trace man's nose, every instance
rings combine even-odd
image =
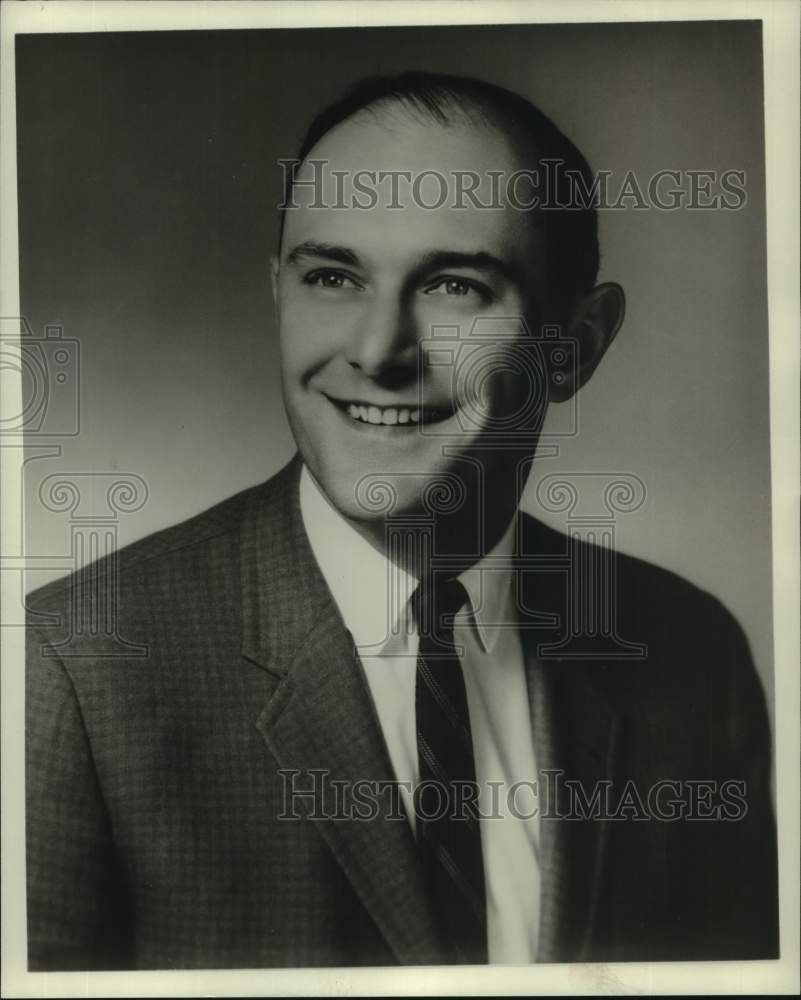
[[[378,380],[389,377],[407,377],[416,370],[417,359],[418,332],[410,302],[402,295],[387,293],[374,297],[360,316],[360,321],[352,336],[347,348],[347,359],[350,365],[369,377]]]

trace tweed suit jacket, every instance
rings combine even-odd
[[[436,964],[443,961],[409,823],[403,815],[337,816],[319,783],[303,785],[315,768],[340,781],[391,781],[393,772],[357,654],[313,558],[299,514],[297,458],[273,479],[28,597],[31,616],[27,673],[27,862],[29,966],[33,970]],[[559,567],[591,564],[593,552],[521,514],[520,624],[537,756],[541,768],[576,783],[590,799],[596,788],[635,786],[643,797],[656,782],[743,781],[745,815],[697,821],[602,815],[576,818],[563,789],[549,780],[541,831],[542,896],[539,956],[542,961],[761,958],[777,956],[775,833],[769,798],[770,747],[764,700],[743,633],[718,602],[672,574],[626,556],[616,559],[618,634],[647,648],[637,660],[598,644],[594,658],[565,656],[566,607],[577,581]],[[113,602],[114,628],[104,630],[100,595]],[[306,791],[287,809],[287,774]]]

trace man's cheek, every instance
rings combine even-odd
[[[302,286],[288,285],[283,292],[281,299],[281,308],[279,314],[279,321],[282,326],[301,327],[316,317],[321,316],[330,311],[330,303],[318,295],[312,294],[312,290]]]
[[[279,343],[282,367],[287,378],[302,376],[306,372],[319,366],[327,354],[331,339],[321,322],[316,321],[311,317],[303,317],[303,321],[299,322],[300,317],[288,317],[282,322]]]
[[[289,304],[280,319],[280,339],[283,349],[294,356],[304,355],[311,359],[318,357],[331,356],[345,349],[351,327],[348,317],[343,310],[316,301],[313,306],[302,305],[296,306]]]

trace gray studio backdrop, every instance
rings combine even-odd
[[[417,68],[481,76],[531,97],[582,148],[594,169],[646,179],[662,169],[745,171],[748,202],[740,211],[606,211],[601,215],[602,279],[619,280],[628,292],[628,311],[621,334],[580,400],[580,431],[537,468],[539,475],[588,471],[634,474],[646,485],[645,503],[615,520],[619,548],[671,568],[718,595],[743,623],[772,702],[769,396],[760,24],[756,22],[100,34],[20,37],[17,47],[21,301],[35,338],[50,324],[79,345],[65,389],[80,386],[79,433],[58,438],[54,417],[28,438],[26,552],[41,559],[28,588],[69,571],[76,510],[41,498],[40,486],[56,474],[83,474],[81,513],[102,514],[110,475],[139,475],[149,491],[139,510],[113,510],[120,545],[182,519],[275,472],[294,451],[282,406],[267,260],[276,243],[281,157],[293,156],[309,117],[360,75]],[[541,510],[532,487],[525,506],[553,524],[565,526],[565,515]]]

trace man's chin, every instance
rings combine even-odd
[[[459,459],[462,449],[445,457],[441,440],[421,439],[418,435],[416,448],[406,450],[401,454],[385,449],[381,455],[367,455],[367,449],[344,449],[341,442],[335,439],[315,443],[315,447],[301,450],[307,465],[319,487],[334,509],[349,520],[371,525],[390,519],[420,518],[452,514],[464,506],[469,495],[481,493],[481,484],[476,478],[475,461]]]

